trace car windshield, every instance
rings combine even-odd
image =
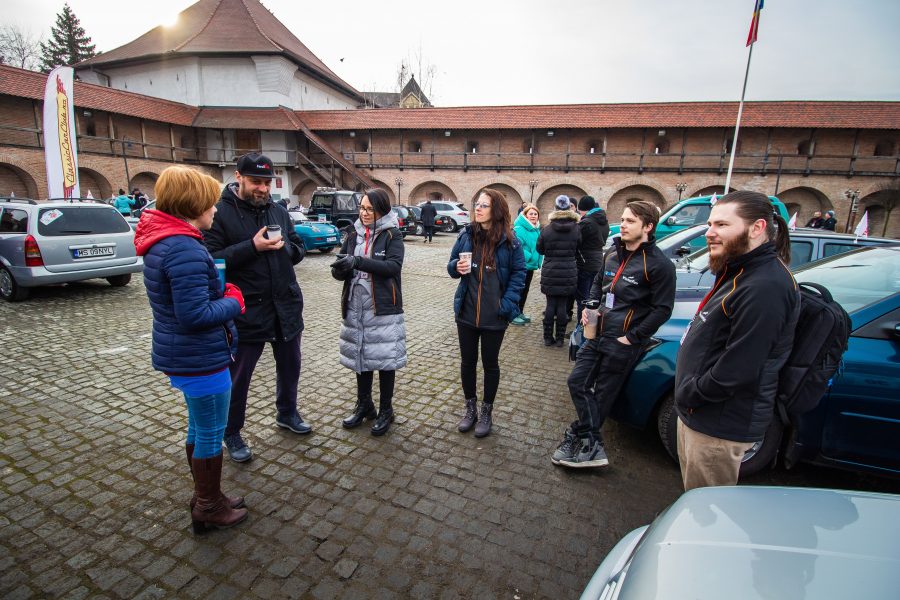
[[[705,234],[709,226],[704,224],[695,226],[676,232],[661,239],[655,245],[664,252],[668,252],[672,248],[688,244],[693,240]]]
[[[45,237],[58,236],[89,235],[115,233],[123,233],[131,231],[130,226],[116,210],[109,207],[98,206],[94,207],[75,205],[43,208],[38,212],[38,232]]]
[[[843,254],[816,262],[801,268],[794,274],[798,282],[813,282],[826,286],[836,301],[849,313],[900,292],[900,245],[880,247],[871,247]]]

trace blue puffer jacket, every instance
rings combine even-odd
[[[144,282],[153,313],[152,362],[154,369],[173,375],[194,375],[211,374],[229,366],[237,346],[237,332],[232,319],[240,314],[240,306],[237,300],[223,297],[214,261],[202,242],[199,230],[181,220],[159,211],[145,210],[135,231],[135,244],[138,254],[144,256]]]
[[[500,303],[499,315],[508,321],[512,321],[520,313],[518,304],[524,285],[526,273],[525,260],[521,242],[514,235],[509,239],[505,233],[495,251],[495,263],[503,294]],[[458,316],[464,299],[470,277],[464,277],[459,274],[456,268],[460,252],[473,252],[472,227],[471,223],[461,231],[451,252],[450,260],[447,266],[447,271],[451,277],[461,279],[454,298],[454,314]]]

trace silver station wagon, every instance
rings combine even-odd
[[[113,286],[123,286],[129,283],[132,274],[143,269],[142,259],[136,256],[133,231],[122,215],[110,206],[100,202],[59,200],[39,203],[29,199],[0,198],[0,297],[8,301],[20,301],[27,298],[32,287],[104,277]]]

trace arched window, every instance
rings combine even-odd
[[[895,152],[894,153],[895,143],[891,140],[880,140],[875,146],[874,152],[874,156],[893,156]]]

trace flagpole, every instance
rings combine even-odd
[[[750,46],[742,91],[734,134],[732,141],[729,162],[726,179],[724,192],[726,195],[729,191],[733,168],[734,160],[737,148],[738,138],[745,96],[753,47],[755,44],[755,40]]]

